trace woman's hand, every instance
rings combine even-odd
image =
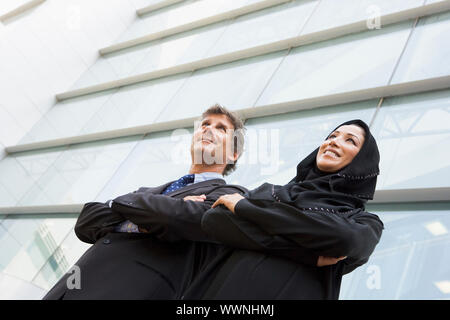
[[[235,194],[231,194],[223,195],[217,199],[215,203],[211,207],[214,208],[219,205],[221,204],[228,208],[232,213],[235,213],[234,208],[235,210],[235,206],[240,200],[244,199],[244,197],[237,193],[233,193]]]
[[[346,258],[348,257],[346,256],[342,256],[337,258],[331,257],[319,256],[317,263],[317,266],[320,267],[326,266],[333,265]]]
[[[185,201],[193,201],[204,202],[205,198],[206,200],[206,195],[204,194],[200,195],[197,196],[195,195],[191,196],[187,196],[182,199]]]

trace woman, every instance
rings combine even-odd
[[[379,154],[377,145],[367,125],[362,120],[353,120],[344,123],[335,129],[319,147],[298,164],[296,177],[284,187],[266,183],[242,196],[237,194],[223,196],[214,203],[213,208],[207,211],[202,220],[202,229],[219,242],[227,245],[215,259],[204,267],[185,294],[185,299],[338,299],[342,276],[367,262],[381,236],[383,225],[378,216],[365,211],[365,202],[373,198],[378,173]]]

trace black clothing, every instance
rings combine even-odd
[[[227,185],[223,179],[212,179],[185,187],[161,196],[162,191],[174,181],[155,188],[141,188],[135,192],[115,198],[111,208],[106,204],[93,202],[85,204],[75,226],[75,232],[79,239],[88,243],[94,243],[76,263],[81,272],[81,289],[68,289],[66,283],[71,274],[65,274],[43,299],[174,299],[178,298],[204,263],[217,254],[219,246],[199,242],[195,240],[209,241],[208,237],[201,228],[201,220],[204,213],[222,194],[242,193],[247,190],[239,186]],[[147,229],[150,233],[115,233],[114,228],[126,219],[141,227]],[[204,202],[184,201],[184,196],[205,194],[207,198]]]
[[[365,202],[372,197],[375,189],[379,158],[378,149],[367,125],[358,120],[342,124],[359,123],[366,131],[365,143],[350,164],[336,173],[324,173],[317,169],[315,161],[318,149],[313,152],[297,166],[297,176],[285,186],[277,186],[267,183],[245,194],[246,198],[236,204],[234,214],[222,206],[207,211],[202,220],[202,227],[211,237],[229,246],[221,251],[199,274],[185,293],[185,299],[338,299],[342,276],[367,262],[382,234],[383,225],[378,216],[365,211]],[[336,257],[347,256],[347,258],[334,265],[323,267],[316,267],[318,256]]]

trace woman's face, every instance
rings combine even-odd
[[[328,172],[336,172],[338,171],[347,165],[352,161],[363,145],[365,138],[365,130],[356,125],[345,125],[340,127],[330,134],[326,140],[320,146],[316,159],[317,166],[321,171]]]

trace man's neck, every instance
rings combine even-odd
[[[189,171],[189,174],[198,174],[206,172],[215,172],[221,174],[223,173],[224,169],[225,168],[221,165],[210,165],[196,164],[192,164]]]

